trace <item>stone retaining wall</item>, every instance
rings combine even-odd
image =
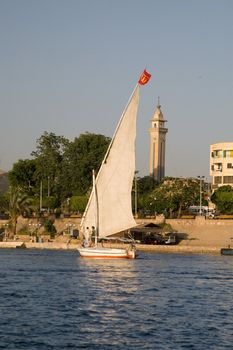
[[[137,250],[147,252],[161,253],[192,254],[220,254],[220,249],[217,247],[192,246],[174,245],[175,246],[159,245],[145,245],[137,244]],[[25,242],[26,248],[33,249],[41,249],[58,250],[62,249],[63,250],[77,250],[79,244],[69,244],[65,243],[49,242],[41,243]],[[17,242],[0,242],[0,248],[7,248],[7,249],[19,247],[24,242],[19,241]],[[110,245],[105,245],[105,247],[110,246],[114,248],[122,248],[126,245],[114,244]]]
[[[233,220],[209,220],[202,217],[196,217],[196,219],[166,219],[166,223],[170,224],[172,228],[182,235],[184,239],[176,247],[193,247],[192,249],[220,249],[221,247],[225,247],[232,243],[233,244],[233,225]],[[81,220],[80,218],[66,218],[55,220],[55,225],[58,232],[66,231],[70,225],[74,225],[75,228],[79,229]],[[50,249],[66,249],[71,245],[67,245],[67,242],[58,241],[56,242],[50,242],[40,243],[26,242],[32,247],[40,247],[39,245],[42,244],[41,247]],[[19,218],[18,229],[28,225],[30,223],[37,223],[39,219],[29,219]],[[136,220],[138,224],[154,222],[158,224],[164,221],[164,217],[158,217],[155,219],[142,219]],[[9,247],[15,244],[19,245],[19,241],[15,242],[0,242],[0,246],[5,243],[9,244]],[[7,221],[0,220],[0,227],[7,223]],[[164,249],[163,246],[156,246],[156,250]],[[166,250],[176,248],[165,246]],[[141,247],[141,249],[145,249],[150,250],[149,245],[145,248]]]

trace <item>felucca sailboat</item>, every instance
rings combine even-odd
[[[128,230],[136,225],[132,212],[131,193],[135,170],[135,151],[136,123],[139,101],[140,85],[145,85],[149,80],[151,76],[146,70],[144,70],[126,106],[118,124],[97,176],[93,172],[93,186],[91,194],[81,222],[81,230],[87,242],[89,239],[88,235],[91,228],[95,233],[95,241],[94,246],[85,246],[78,248],[81,257],[96,258],[136,258],[136,252],[135,245],[133,244],[126,248],[122,249],[102,247],[98,247],[98,239],[105,237],[112,236],[117,233]]]

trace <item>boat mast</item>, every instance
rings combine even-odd
[[[95,172],[96,171],[92,170],[93,187],[94,204],[95,208],[94,213],[94,225],[95,241],[95,246],[97,246],[97,242],[98,228],[98,211],[97,194],[96,181],[95,176]]]

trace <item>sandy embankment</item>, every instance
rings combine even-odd
[[[179,220],[166,220],[172,227],[175,230],[184,238],[178,245],[171,246],[165,245],[144,245],[138,244],[137,246],[138,250],[145,251],[176,253],[204,253],[219,254],[222,247],[226,247],[232,242],[233,247],[233,240],[230,239],[233,237],[233,220],[207,220],[202,217],[198,217],[194,220],[190,220],[185,219]],[[27,248],[48,249],[72,249],[76,250],[78,246],[78,240],[70,240],[69,236],[65,236],[50,242],[39,243],[35,242],[25,242]],[[0,242],[0,248],[15,248],[23,243],[19,236],[19,241],[9,242]],[[70,224],[71,220],[69,219],[63,219],[56,222],[57,229],[65,228]],[[149,220],[138,220],[138,223],[147,222],[151,222],[158,223],[158,220],[147,219]],[[78,227],[80,221],[71,221]]]
[[[205,254],[220,254],[220,248],[215,246],[204,246],[198,245],[200,246],[184,245],[180,244],[176,245],[147,245],[137,244],[137,250],[140,251],[150,252],[165,253],[184,253],[188,254],[192,253]],[[26,242],[26,248],[33,249],[39,249],[60,250],[58,249],[67,250],[77,250],[79,244],[75,243],[70,244],[64,243],[50,242],[38,243]],[[0,242],[0,248],[15,248],[20,246],[25,242],[21,241],[15,242]],[[105,246],[118,248],[122,248],[124,246],[120,244],[107,244],[103,246]]]

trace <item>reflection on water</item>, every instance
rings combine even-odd
[[[80,267],[86,274],[88,278],[92,278],[95,276],[97,280],[102,280],[102,283],[111,284],[115,282],[113,281],[118,281],[120,284],[123,280],[123,278],[133,279],[137,278],[137,266],[135,262],[137,260],[121,259],[81,259],[78,262]]]
[[[87,305],[85,302],[85,309],[92,315],[91,319],[105,327],[109,327],[109,321],[113,322],[114,319],[118,319],[119,313],[121,313],[128,301],[137,294],[138,286],[136,268],[134,261],[123,259],[112,260],[110,259],[89,259],[80,259],[79,265],[85,276],[82,281],[82,289],[84,290],[89,289],[89,293],[91,297]],[[130,305],[127,312],[129,312]]]
[[[1,314],[0,335],[0,349],[95,349],[101,350],[116,349],[145,349],[149,350],[160,349],[221,349],[232,348],[233,324],[232,326],[233,258],[217,256],[183,255],[141,253],[138,260],[91,260],[79,258],[77,253],[68,251],[2,250],[0,256],[0,291]]]

